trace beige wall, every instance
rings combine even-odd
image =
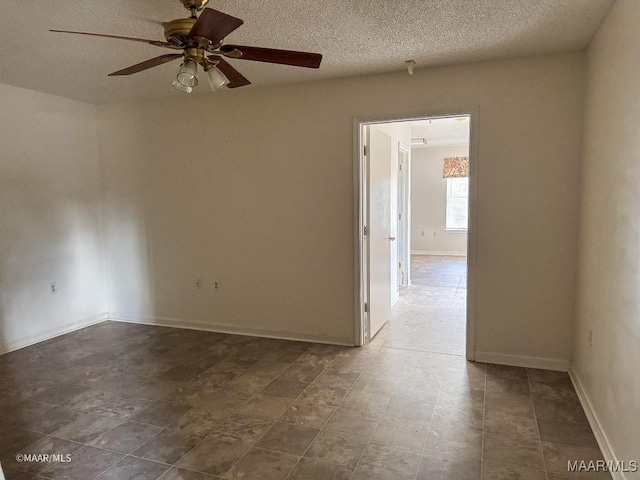
[[[276,334],[349,343],[354,341],[354,263],[353,118],[376,116],[380,118],[444,113],[469,108],[479,112],[476,341],[477,350],[513,361],[525,356],[548,359],[551,366],[566,366],[571,350],[574,304],[577,177],[581,135],[584,53],[579,52],[419,71],[413,76],[401,73],[255,89],[132,104],[99,106],[99,147],[103,171],[110,311],[120,318],[170,322],[266,334]],[[204,289],[195,290],[195,279],[204,279]],[[213,281],[221,282],[218,291],[211,290]]]
[[[580,211],[579,261],[577,299],[577,319],[573,366],[606,435],[619,460],[640,460],[640,376],[637,369],[640,364],[640,214],[640,101],[638,83],[640,76],[640,38],[637,33],[640,26],[640,3],[635,0],[618,0],[597,33],[588,50],[586,107]],[[589,330],[593,331],[593,345],[589,346]],[[628,474],[627,478],[640,478],[640,473]]]
[[[431,148],[412,148],[411,178],[411,248],[413,253],[466,254],[467,248],[467,234],[463,232],[445,232],[447,193],[447,180],[442,177],[443,163],[445,157],[468,156],[469,152],[468,145]]]
[[[101,234],[101,213],[95,106],[10,86],[0,85],[0,110],[3,116],[0,137],[0,352],[18,348],[104,318],[106,303]],[[49,283],[56,281],[58,293],[51,296]]]

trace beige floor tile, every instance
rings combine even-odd
[[[543,442],[542,445],[547,471],[560,474],[567,474],[568,462],[581,462],[583,461],[587,463],[604,459],[599,449],[595,448],[588,448],[565,445],[548,442]],[[602,478],[608,478],[606,473]],[[599,477],[594,475],[594,479]]]
[[[480,480],[481,476],[481,461],[477,459],[457,456],[426,450],[422,457],[417,477],[418,480]]]
[[[216,428],[213,431],[208,438],[214,438],[219,440],[243,443],[248,445],[252,445],[259,440],[262,435],[272,426],[273,422],[270,420],[260,418],[250,417],[239,415],[233,415]]]
[[[530,395],[530,390],[529,383],[526,377],[522,378],[506,376],[491,376],[487,375],[486,388],[487,393],[504,393],[524,395]]]
[[[133,422],[124,422],[93,440],[89,445],[100,448],[128,454],[159,433],[162,429],[161,427]]]
[[[315,379],[315,383],[324,383],[349,388],[356,380],[360,374],[360,373],[350,370],[334,367],[330,367],[326,369]]]
[[[577,398],[576,394],[571,384],[562,383],[557,385],[538,381],[530,380],[529,382],[532,395],[535,397],[545,398],[553,400],[575,401]]]
[[[139,458],[131,457],[126,457],[119,462],[100,475],[96,480],[111,480],[134,479],[156,479],[170,468],[169,466]]]
[[[564,421],[538,418],[538,425],[541,441],[558,443],[580,447],[597,449],[598,445],[594,435],[589,425],[582,423],[562,422]]]
[[[257,447],[294,455],[301,456],[317,435],[319,431],[318,429],[286,423],[275,422],[256,444]]]
[[[266,395],[271,395],[295,399],[310,385],[309,383],[286,379],[276,378],[263,389],[262,393]]]
[[[483,465],[483,480],[546,480],[546,476],[544,470],[535,469],[510,465],[497,464],[485,461]]]
[[[351,467],[355,467],[365,448],[369,440],[365,437],[338,432],[325,431],[321,431],[305,453],[304,456],[335,464]]]
[[[393,396],[389,402],[382,416],[406,422],[430,425],[435,407],[433,404]]]
[[[500,464],[506,464],[544,470],[544,463],[542,455],[542,450],[540,441],[527,439],[515,439],[502,435],[498,435],[485,433],[483,441],[483,459],[490,462]]]
[[[259,376],[249,373],[245,373],[234,379],[225,390],[236,393],[242,396],[251,396],[260,392],[272,381],[268,378]]]
[[[437,427],[430,430],[426,444],[425,449],[433,452],[437,452],[441,454],[452,455],[478,459],[482,459],[482,432],[474,430],[452,428],[448,427]]]
[[[327,353],[325,352],[316,352],[310,351],[305,353],[298,357],[295,363],[303,365],[318,367],[328,367],[333,361],[338,354],[331,352]]]
[[[122,420],[114,417],[89,414],[85,414],[72,422],[57,430],[52,434],[56,437],[81,443],[88,443],[110,430],[122,422]]]
[[[484,421],[483,416],[483,409],[480,405],[474,407],[462,405],[439,405],[434,408],[431,423],[433,427],[438,427],[448,426],[460,429],[482,430]]]
[[[255,478],[259,478],[262,480],[285,480],[299,460],[296,456],[286,454],[258,448],[252,448],[244,457],[225,474],[223,478],[229,480]],[[259,471],[259,477],[255,475]]]
[[[232,414],[232,410],[223,410],[211,408],[205,403],[192,408],[169,424],[168,428],[181,431],[188,434],[204,437],[210,433]]]
[[[577,398],[571,399],[551,399],[535,396],[533,398],[536,414],[538,418],[545,418],[570,422],[581,423],[588,423],[584,411]]]
[[[449,407],[453,406],[460,407],[468,407],[478,409],[484,408],[485,392],[480,390],[461,388],[451,388],[455,384],[443,384],[440,390],[436,406],[445,406]]]
[[[42,475],[48,478],[55,479],[88,479],[93,478],[105,471],[115,464],[123,458],[122,454],[85,446],[71,454],[70,461],[66,462],[53,463],[44,471]]]
[[[342,407],[356,410],[364,415],[375,417],[379,417],[386,411],[391,399],[391,395],[380,395],[368,392],[350,391],[343,399],[340,405]]]
[[[299,364],[294,363],[280,374],[278,378],[282,378],[304,382],[312,382],[324,371],[324,367],[318,366]]]
[[[527,372],[525,368],[501,365],[487,364],[486,367],[486,372],[487,378],[492,377],[514,378],[517,379],[528,379]]]
[[[359,435],[368,437],[373,434],[379,422],[377,418],[363,415],[359,411],[340,407],[334,413],[324,427],[325,430],[347,433],[351,434],[356,433]]]
[[[166,429],[150,439],[132,453],[132,455],[154,461],[172,465],[200,442],[203,438],[174,430]]]
[[[271,379],[275,378],[292,365],[289,363],[274,361],[265,360],[261,360],[256,363],[247,369],[247,373],[253,374],[253,375],[265,377]]]
[[[181,404],[162,401],[158,401],[148,407],[137,414],[130,418],[130,420],[141,423],[145,423],[158,426],[165,427],[167,426],[180,417],[193,407],[189,405]]]
[[[336,407],[316,404],[304,401],[297,401],[280,417],[279,421],[289,423],[315,428],[322,428],[331,415],[334,411]]]
[[[209,437],[204,440],[178,461],[177,466],[185,469],[219,476],[223,475],[248,451],[250,447],[244,443],[236,442],[230,442]]]
[[[314,403],[333,406],[338,406],[345,396],[348,390],[345,386],[337,386],[319,383],[313,383],[301,394],[300,399]]]
[[[159,480],[214,480],[220,478],[214,476],[175,467],[172,467],[160,477]]]
[[[379,423],[371,438],[377,441],[391,443],[408,447],[421,451],[426,441],[429,429],[427,425],[419,423],[412,423],[390,418],[383,418]]]
[[[243,415],[252,416],[275,420],[281,416],[293,403],[294,399],[261,394],[258,394],[253,397],[237,410],[236,414]]]
[[[538,427],[535,418],[524,416],[513,415],[493,410],[489,410],[485,412],[484,425],[484,432],[508,436],[516,439],[521,438],[539,440]]]
[[[67,406],[57,406],[39,415],[34,416],[23,422],[20,422],[19,426],[27,429],[46,434],[49,434],[72,422],[84,414],[84,412]]]
[[[535,417],[534,404],[531,395],[517,395],[505,393],[493,392],[491,393],[487,393],[485,397],[485,407],[486,411],[495,411],[513,415],[518,415],[522,416]]]
[[[314,459],[306,458],[302,458],[286,480],[348,480],[352,474],[353,468],[328,463]]]
[[[372,441],[366,447],[354,473],[354,478],[372,478],[415,478],[419,466],[421,455],[416,451],[399,446],[385,443],[374,442]]]

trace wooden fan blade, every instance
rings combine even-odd
[[[229,53],[235,50],[241,52],[241,56],[228,55],[232,58],[235,58],[269,63],[289,65],[310,68],[319,68],[322,58],[322,54],[294,51],[236,45],[223,45],[219,50],[224,53]]]
[[[231,89],[249,85],[252,83],[247,79],[237,70],[226,61],[220,57],[212,57],[218,61],[216,67],[228,78],[230,82],[227,87]]]
[[[181,47],[175,45],[168,42],[145,39],[130,37],[119,36],[84,32],[73,31],[59,30],[53,30],[53,29],[49,32],[63,33],[67,33],[79,35],[83,35],[101,37],[105,38],[118,39],[138,42],[150,44],[156,46],[169,48],[176,49],[181,49]]]
[[[134,74],[151,68],[174,60],[183,56],[182,54],[166,54],[129,67],[119,71],[109,74],[109,76],[121,76]]]
[[[214,44],[218,44],[221,41],[228,35],[243,24],[243,20],[237,18],[216,10],[209,8],[205,8],[192,28],[188,37],[204,37]]]

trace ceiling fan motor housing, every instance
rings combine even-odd
[[[196,21],[196,18],[181,18],[164,23],[164,35],[167,41],[181,45],[188,36]]]

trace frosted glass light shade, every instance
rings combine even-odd
[[[187,59],[181,66],[176,79],[179,83],[185,87],[194,87],[198,85],[197,70],[197,63],[191,59]]]
[[[229,79],[216,67],[212,67],[206,71],[209,82],[211,89],[215,92],[230,83]]]
[[[187,93],[191,93],[193,90],[193,88],[182,85],[177,79],[173,79],[172,85],[173,87],[182,92]]]

